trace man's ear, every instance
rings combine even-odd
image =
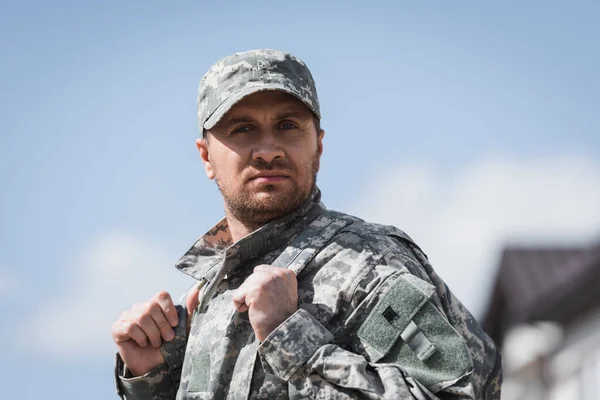
[[[320,162],[323,151],[323,138],[325,134],[325,131],[321,129],[318,134],[317,137],[317,160],[316,171],[320,171]]]
[[[317,140],[318,152],[319,157],[322,155],[323,151],[323,138],[325,134],[325,130],[321,129],[317,136],[318,142]]]
[[[206,174],[209,179],[214,179],[215,177],[214,169],[210,160],[209,153],[208,140],[205,138],[196,138],[196,145],[200,154],[201,159],[204,165]]]

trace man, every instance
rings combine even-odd
[[[397,228],[366,223],[358,218],[325,209],[315,182],[323,149],[319,104],[313,79],[306,65],[294,56],[274,50],[256,50],[232,55],[214,64],[201,81],[198,96],[198,116],[201,135],[196,143],[208,178],[215,180],[223,197],[226,217],[196,242],[177,264],[177,268],[198,281],[177,307],[165,291],[123,313],[113,325],[112,335],[118,349],[116,370],[117,390],[122,399],[273,399],[298,398],[347,399],[500,399],[501,358],[493,343],[436,274],[421,251],[411,239]]]

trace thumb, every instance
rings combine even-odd
[[[187,330],[188,336],[190,330],[192,318],[195,310],[199,304],[199,293],[200,289],[199,285],[196,285],[190,289],[187,295],[186,301],[187,317]]]

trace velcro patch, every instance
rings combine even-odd
[[[188,392],[203,392],[207,390],[210,378],[210,373],[211,365],[210,358],[209,354],[203,353],[192,355],[191,360],[191,365],[192,369],[191,374],[192,376],[189,382]]]
[[[381,298],[367,319],[358,331],[358,336],[366,342],[379,353],[379,358],[386,354],[394,344],[411,321],[413,317],[428,299],[433,292],[433,286],[429,292],[428,295],[415,286],[408,282],[401,276],[387,291]]]
[[[396,364],[435,393],[472,372],[472,363],[464,339],[432,303],[430,299],[435,290],[433,286],[411,275],[406,275],[398,278],[383,292],[374,308],[358,331],[358,336],[363,342],[371,362]]]

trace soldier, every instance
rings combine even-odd
[[[199,85],[198,116],[201,136],[196,143],[208,178],[215,180],[223,197],[226,217],[200,238],[175,266],[194,279],[195,285],[176,306],[166,291],[122,314],[111,329],[118,350],[115,370],[118,396],[128,399],[261,399],[313,398],[334,399],[500,399],[501,370],[500,352],[474,319],[433,270],[424,253],[406,234],[394,227],[367,223],[356,217],[325,209],[315,182],[323,149],[319,103],[312,75],[304,63],[292,55],[273,50],[254,50],[228,56],[212,66]]]

